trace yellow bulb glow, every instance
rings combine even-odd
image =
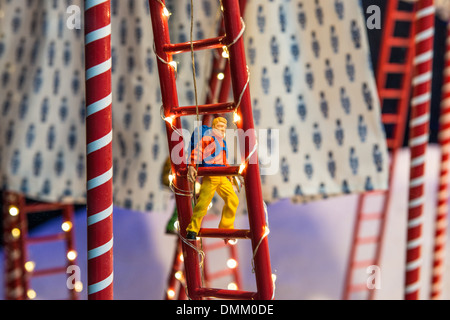
[[[81,292],[83,289],[83,285],[81,281],[76,281],[74,286],[74,290],[77,292]]]
[[[222,57],[226,59],[229,58],[229,54],[228,49],[225,45],[223,48]]]
[[[240,121],[241,119],[241,118],[235,111],[234,116],[234,122],[236,123]]]
[[[33,289],[29,289],[27,292],[27,297],[30,299],[35,299],[36,297],[36,293]]]
[[[245,163],[242,163],[240,166],[239,170],[239,174],[242,174],[246,167]]]
[[[72,261],[76,259],[77,255],[77,252],[74,250],[72,250],[68,252],[67,255],[68,260]]]
[[[220,73],[217,75],[217,79],[219,80],[223,80],[225,77],[224,73]]]
[[[184,262],[184,258],[183,254],[180,254],[179,259],[181,262]]]
[[[15,206],[10,206],[9,209],[9,214],[14,217],[18,215],[19,213],[19,209]]]
[[[171,184],[172,184],[175,178],[175,175],[174,174],[170,174],[168,177],[170,185]]]
[[[237,244],[238,243],[238,239],[230,239],[232,240],[228,240],[228,244],[233,245],[233,246]]]
[[[163,9],[163,15],[166,17],[170,17],[171,13],[170,12],[167,8],[167,7],[164,6]]]
[[[232,282],[233,283],[229,283],[228,285],[228,289],[231,290],[237,290],[238,288],[237,284]]]
[[[183,274],[182,271],[178,271],[175,273],[175,277],[177,280],[181,280],[183,278]]]
[[[266,226],[264,226],[264,232],[263,237],[265,237],[270,234],[270,229]]]
[[[61,226],[61,229],[65,232],[67,232],[71,230],[73,225],[72,224],[70,221],[68,221],[64,222]]]
[[[169,116],[171,117],[167,117],[163,119],[171,125],[173,125],[173,124],[175,117],[173,116]]]
[[[31,272],[34,271],[35,267],[35,262],[31,261],[27,261],[24,266],[25,266],[25,268],[27,272]]]
[[[232,269],[236,268],[238,263],[237,262],[235,259],[229,258],[231,259],[228,259],[227,263],[227,267],[231,269]]]
[[[169,299],[173,299],[175,296],[175,291],[173,289],[169,289],[167,292],[167,294],[169,298]]]
[[[21,232],[19,228],[13,228],[11,231],[12,236],[16,239],[20,237]]]
[[[176,61],[173,61],[169,62],[169,65],[173,68],[176,73],[177,69],[177,62]]]

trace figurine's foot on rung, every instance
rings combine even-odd
[[[197,240],[197,233],[193,231],[188,231],[187,234],[186,238],[189,240],[193,240],[193,241]]]

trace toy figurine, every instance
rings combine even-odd
[[[222,212],[219,228],[224,229],[233,229],[236,212],[239,203],[239,199],[235,192],[230,178],[225,176],[211,177],[207,176],[203,178],[198,199],[193,211],[193,215],[190,223],[187,228],[187,239],[192,240],[196,240],[203,218],[206,213],[216,191],[225,203]],[[197,176],[196,166],[203,167],[221,167],[228,166],[226,141],[224,140],[227,127],[227,120],[222,117],[218,117],[213,120],[212,129],[205,130],[205,125],[202,129],[201,140],[196,145],[191,142],[191,152],[188,170],[188,181],[195,183]]]

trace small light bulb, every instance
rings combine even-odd
[[[74,290],[77,292],[81,292],[83,289],[83,285],[81,281],[76,281],[74,286]]]
[[[183,278],[183,274],[182,271],[178,271],[175,273],[175,277],[177,280],[181,280]]]
[[[26,271],[29,272],[33,272],[35,268],[35,262],[31,261],[27,261],[24,266],[25,266]]]
[[[228,240],[228,244],[232,245],[233,246],[237,244],[238,243],[238,239],[230,239],[232,240]]]
[[[236,268],[238,263],[237,262],[236,260],[231,258],[232,259],[228,259],[227,263],[227,267],[231,269],[235,269]]]
[[[170,12],[167,8],[167,7],[164,6],[163,9],[163,15],[167,17],[170,17],[171,13]]]
[[[21,232],[19,228],[13,228],[11,231],[12,236],[16,239],[20,237]]]
[[[228,48],[225,46],[223,46],[222,57],[227,59],[228,57],[229,59],[229,55]]]
[[[270,234],[270,229],[266,226],[264,226],[264,232],[263,237],[264,237]]]
[[[27,292],[27,295],[29,299],[35,299],[36,297],[36,293],[33,289],[29,289]]]
[[[73,225],[72,224],[70,221],[66,221],[61,225],[61,229],[65,232],[69,232],[72,228]]]
[[[217,77],[218,80],[223,80],[225,77],[224,72],[223,74],[222,72],[218,74]]]
[[[229,283],[228,285],[228,289],[231,290],[237,290],[238,288],[237,284],[232,282],[233,283]]]
[[[240,121],[241,119],[241,118],[238,113],[235,112],[234,115],[234,123],[236,123]]]
[[[68,252],[67,255],[68,260],[72,261],[76,259],[77,255],[77,252],[74,250],[72,250]]]
[[[179,259],[181,262],[184,262],[184,258],[183,254],[180,254]]]
[[[19,213],[19,209],[15,206],[10,206],[9,209],[9,214],[14,217],[18,215]]]
[[[173,289],[169,289],[167,292],[167,294],[169,298],[169,299],[173,299],[175,296],[175,291]]]
[[[169,116],[171,117],[167,117],[163,119],[171,125],[173,125],[173,124],[175,117],[173,116]]]
[[[171,186],[175,178],[175,175],[173,174],[169,174],[168,178],[169,180],[169,184],[170,182]]]
[[[169,65],[173,68],[176,73],[177,69],[177,62],[176,61],[173,61],[169,62]]]

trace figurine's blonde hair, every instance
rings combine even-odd
[[[227,120],[225,118],[221,117],[218,117],[214,119],[212,125],[212,127],[214,127],[220,122],[227,124]]]

